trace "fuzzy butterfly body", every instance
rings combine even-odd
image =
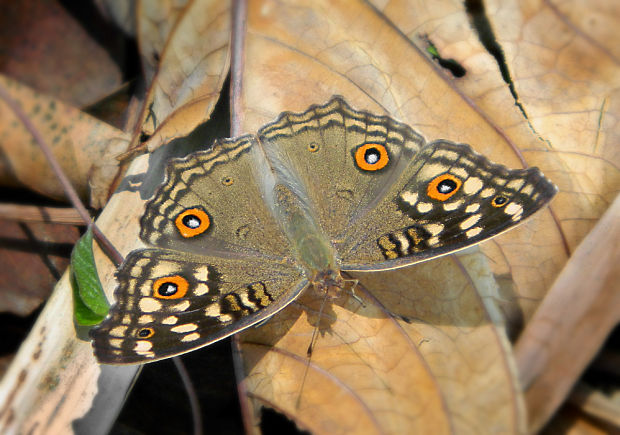
[[[219,340],[266,319],[285,307],[310,285],[321,291],[337,292],[345,285],[340,271],[376,271],[406,266],[471,246],[511,228],[547,204],[557,192],[556,187],[535,168],[512,170],[489,161],[466,145],[440,140],[428,143],[410,127],[391,118],[353,110],[338,96],[327,103],[298,114],[286,112],[253,135],[217,141],[211,149],[169,162],[165,181],[147,205],[140,222],[140,238],[153,248],[131,251],[116,275],[120,284],[115,292],[116,302],[105,321],[92,331],[94,350],[99,362],[117,364],[149,362],[183,353]]]

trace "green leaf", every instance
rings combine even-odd
[[[98,324],[104,319],[110,307],[99,280],[92,249],[93,237],[92,230],[89,228],[88,230],[76,244],[71,255],[71,281],[73,289],[74,309],[74,314],[76,322],[81,325],[88,326]]]

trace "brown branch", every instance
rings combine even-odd
[[[230,103],[231,125],[231,137],[235,137],[241,135],[241,124],[242,118],[241,111],[242,85],[242,78],[244,65],[245,45],[245,37],[247,18],[247,4],[246,0],[233,0],[231,33],[231,66]]]

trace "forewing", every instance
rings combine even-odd
[[[547,204],[557,192],[556,186],[536,168],[512,169],[493,163],[464,144],[456,144],[446,141],[436,141],[425,146],[407,168],[402,177],[372,211],[350,225],[337,248],[343,263],[342,270],[380,270],[400,267],[459,250],[478,243],[514,227]]]
[[[252,136],[245,136],[237,139],[217,141],[210,150],[195,153],[183,159],[174,159],[168,164],[165,181],[154,196],[147,204],[141,223],[140,237],[146,243],[153,246],[201,254],[234,255],[251,254],[279,259],[289,256],[288,242],[280,227],[263,199],[262,174],[267,171],[262,153],[256,151],[256,143]]]
[[[265,149],[267,157],[280,179],[303,198],[307,198],[307,202],[323,232],[331,239],[338,239],[352,221],[376,206],[376,202],[397,179],[423,144],[423,139],[408,126],[385,116],[379,116],[353,110],[339,96],[322,106],[314,106],[302,113],[285,112],[276,121],[261,128],[258,133],[258,140]],[[365,157],[371,159],[369,165],[364,161]]]

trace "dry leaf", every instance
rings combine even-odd
[[[460,256],[438,259],[427,264],[390,272],[355,274],[363,286],[355,290],[365,305],[347,295],[326,308],[320,323],[316,320],[322,297],[309,291],[299,301],[259,329],[242,334],[242,340],[249,393],[256,405],[273,407],[313,433],[414,433],[483,432],[489,428],[496,433],[522,432],[525,419],[523,403],[514,392],[517,386],[507,342],[490,317],[478,289],[488,287],[487,278],[474,268],[481,260],[478,251]],[[317,339],[310,361],[305,354],[316,325],[323,334]],[[462,273],[452,275],[447,273],[454,269]],[[407,322],[400,320],[401,316],[411,320]],[[308,376],[302,376],[307,366]]]
[[[141,135],[134,137],[132,148],[136,146],[137,140],[141,136],[149,138],[147,147],[152,151],[176,138],[186,136],[200,124],[208,120],[215,105],[219,98],[221,88],[226,77],[229,63],[230,5],[227,1],[210,0],[189,2],[171,33],[162,53],[159,67],[146,99],[140,121]]]
[[[113,158],[127,149],[128,141],[127,134],[51,97],[40,94],[6,77],[0,75],[0,83],[18,103],[48,144],[75,188],[82,198],[90,198],[92,205],[96,207],[104,204],[109,194],[108,190],[118,171],[118,162]],[[38,145],[10,108],[0,100],[0,118],[4,121],[0,126],[2,161],[2,184],[18,184],[55,199],[65,199],[64,191]]]
[[[137,24],[139,36],[137,41],[140,45],[139,50],[141,54],[143,69],[146,83],[150,83],[158,68],[160,58],[172,30],[181,15],[188,1],[186,0],[168,0],[154,2],[142,1],[138,3]]]
[[[521,337],[515,350],[518,364],[522,371],[521,378],[527,395],[530,418],[530,430],[538,431],[568,395],[576,380],[600,348],[609,332],[620,320],[620,248],[618,244],[620,237],[620,197],[618,197],[590,234],[582,242],[558,278]]]
[[[69,226],[38,223],[22,223],[0,220],[0,265],[0,313],[10,312],[22,316],[27,316],[45,300],[69,263],[69,255],[73,245],[79,237],[77,228]]]
[[[121,85],[121,71],[104,46],[94,39],[58,1],[27,0],[16,2],[3,2],[0,20],[0,62],[2,73],[11,77],[42,92],[52,94],[60,99],[81,107],[91,104],[113,92]],[[101,31],[102,22],[91,23],[89,31],[94,32],[94,26]],[[106,42],[113,44],[113,39],[108,36]]]

